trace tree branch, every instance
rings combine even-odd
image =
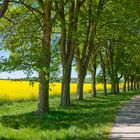
[[[34,11],[42,15],[43,13],[37,9],[25,3],[23,2],[25,1],[19,0],[20,1],[10,0],[10,2],[14,2],[15,3],[24,5],[24,6],[30,10]]]
[[[9,2],[9,0],[4,0],[2,6],[2,8],[0,10],[0,18],[2,18],[6,12],[8,8]]]
[[[35,13],[36,12],[42,15],[42,13],[38,10],[29,5],[25,3],[21,0],[19,2],[14,0],[9,1],[12,2],[24,5],[29,11],[32,11],[30,12],[34,15],[40,26],[42,29],[42,25],[39,19]]]

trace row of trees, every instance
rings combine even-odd
[[[119,81],[123,76],[124,82],[124,91],[126,91],[126,84],[128,81],[128,89],[139,88],[140,72],[140,68],[139,61],[140,63],[139,38],[139,9],[137,0],[131,2],[127,0],[122,1],[102,0],[41,0],[23,0],[4,0],[0,13],[0,17],[3,17],[0,22],[1,37],[2,43],[1,48],[4,49],[9,50],[10,56],[7,58],[1,58],[1,71],[25,70],[29,76],[35,71],[39,73],[39,88],[38,111],[40,113],[49,112],[49,83],[57,76],[57,72],[62,68],[62,79],[61,106],[70,106],[70,92],[71,72],[73,64],[78,73],[77,82],[77,100],[83,100],[83,85],[87,72],[90,72],[92,76],[92,95],[96,98],[96,81],[97,69],[100,69],[100,71],[104,85],[104,94],[107,95],[107,86],[106,88],[107,78],[109,78],[112,86],[111,91],[113,93],[119,93]]]

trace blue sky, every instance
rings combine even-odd
[[[7,73],[9,72],[4,72],[0,73],[0,78],[4,79],[8,79],[8,78],[12,79],[16,78],[14,79],[26,78],[27,77],[26,74],[25,75],[23,71],[14,71],[16,72]],[[0,50],[0,59],[3,55],[3,57],[8,57],[9,56],[9,52],[7,51],[2,50],[1,52]],[[72,77],[77,77],[77,73],[74,69],[73,67],[72,72]],[[36,73],[32,76],[37,76],[37,73]]]
[[[8,78],[12,79],[16,79],[25,78],[27,77],[26,73],[25,75],[23,71],[14,71],[16,72],[7,73],[9,72],[4,72],[0,73],[0,78],[4,79],[8,79]],[[4,50],[0,50],[0,60],[2,56],[3,57],[7,57],[5,58],[9,57],[9,52]],[[77,77],[77,73],[73,67],[72,69],[72,73],[71,74],[72,78],[73,78]],[[37,77],[38,75],[36,72],[33,76],[33,77]],[[87,76],[87,77],[91,77],[88,73]],[[59,74],[62,75],[62,73]],[[1,39],[0,42],[1,44]]]
[[[4,79],[8,79],[8,78],[12,79],[16,79],[25,78],[27,77],[26,73],[25,75],[23,71],[14,71],[16,72],[7,73],[9,72],[4,72],[0,73],[0,78]],[[0,60],[1,58],[2,57],[8,57],[9,56],[9,52],[4,50],[1,50],[0,53]],[[73,67],[72,69],[72,75],[71,73],[72,78],[73,78],[77,77],[77,73]],[[38,74],[36,72],[33,76],[33,77],[37,77]],[[87,74],[87,77],[91,77],[91,75]],[[62,75],[61,73],[60,75]]]
[[[23,71],[14,71],[16,72],[12,72],[10,73],[4,72],[0,73],[0,78],[4,79],[8,79],[8,78],[12,79],[16,79],[25,78],[27,77],[26,74],[25,75]],[[72,73],[72,77],[77,77],[77,72],[73,69]],[[37,73],[36,73],[32,76],[37,76]]]
[[[22,72],[24,71],[16,71],[11,73],[5,72],[0,73],[0,78],[5,79],[10,78],[15,79],[13,78],[17,79],[20,78],[18,79],[23,78],[27,76]],[[0,58],[3,57],[8,57],[9,56],[9,52],[7,51],[2,50],[1,52],[0,50]]]
[[[25,78],[27,76],[21,71],[17,71],[10,73],[4,72],[0,73],[0,78],[4,79],[8,79],[8,78],[12,79],[16,79]]]

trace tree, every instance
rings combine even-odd
[[[128,60],[131,59],[133,59],[132,58],[131,54],[129,59],[127,57],[128,57],[127,53],[129,50],[130,49],[128,45],[130,45],[130,43],[132,48],[132,42],[133,41],[128,41],[132,39],[132,34],[138,34],[135,32],[135,28],[136,24],[134,21],[136,21],[136,18],[132,17],[132,15],[130,16],[130,8],[123,6],[126,4],[126,0],[125,2],[115,3],[117,2],[112,2],[112,4],[108,7],[104,13],[104,16],[101,20],[101,24],[99,27],[100,30],[99,31],[97,36],[100,41],[100,42],[104,42],[104,46],[107,58],[105,57],[107,69],[108,74],[111,80],[112,86],[112,93],[118,93],[119,91],[119,82],[121,77],[122,79],[123,74],[126,70],[125,66]],[[101,50],[101,53],[105,54],[103,50]],[[130,69],[129,66],[126,66],[129,70]],[[128,21],[128,18],[126,17],[131,17]],[[133,22],[132,23],[131,18],[133,18]],[[103,64],[103,59],[101,63]],[[118,10],[121,9],[123,10]]]
[[[102,77],[104,85],[104,93],[107,97],[107,84],[106,71],[106,60],[107,62],[106,57],[107,59],[106,55],[106,51],[105,53],[104,49],[101,49],[99,53],[100,57],[100,61],[102,70]],[[103,58],[103,56],[104,56],[104,57]]]
[[[7,42],[9,42],[9,44],[5,44],[6,48],[10,50],[14,50],[14,49],[20,52],[21,52],[22,49],[28,57],[26,58],[29,58],[29,63],[25,57],[23,59],[23,63],[20,65],[22,69],[31,71],[30,70],[27,65],[30,65],[37,69],[39,73],[39,90],[38,109],[38,113],[42,114],[43,113],[48,113],[49,111],[49,88],[50,76],[51,46],[52,24],[53,19],[52,14],[52,4],[53,2],[49,0],[45,1],[46,2],[38,0],[37,3],[32,1],[25,2],[23,1],[16,1],[12,3],[10,9],[16,13],[10,13],[12,14],[10,15],[9,15],[12,19],[8,21],[12,22],[8,29],[12,27],[17,30],[11,30],[14,32],[8,31],[12,34],[11,38],[8,38]],[[17,61],[19,57],[17,53],[13,53],[16,54],[13,58],[17,57]],[[34,56],[35,52],[36,52],[36,56],[31,59],[32,55],[32,51]],[[22,25],[24,20],[25,22],[27,26]],[[36,63],[31,63],[34,58]],[[16,22],[18,21],[16,20],[20,20],[20,24]],[[14,18],[13,19],[11,15],[14,14]],[[28,48],[29,52],[27,52],[26,48]],[[13,6],[13,4],[15,4],[18,6]],[[16,62],[15,61],[15,60],[11,62],[12,63]],[[26,43],[25,44],[23,43],[22,45],[22,41]],[[20,10],[21,7],[23,11]],[[19,27],[19,30],[16,29]],[[30,32],[28,32],[28,28]],[[14,20],[15,23],[13,23]],[[36,32],[36,34],[33,33]],[[12,52],[11,55],[13,54]],[[20,63],[19,61],[18,64]]]
[[[82,28],[83,27],[85,26],[85,33],[83,35],[84,39],[83,43],[79,44],[78,48],[77,46],[76,49],[76,58],[75,56],[77,63],[78,76],[77,87],[77,98],[78,100],[82,100],[83,98],[83,88],[84,80],[86,75],[89,62],[90,58],[92,54],[92,52],[95,46],[94,44],[94,40],[96,32],[97,25],[98,23],[99,17],[104,6],[106,1],[105,0],[101,0],[96,3],[94,0],[89,0],[87,4],[88,10],[86,10],[86,17],[87,15],[86,22],[84,18],[82,23],[87,23],[86,26],[83,24]],[[79,27],[81,28],[81,26]]]
[[[61,99],[61,105],[64,106],[69,106],[70,104],[70,89],[71,73],[72,63],[75,51],[75,48],[77,44],[77,38],[76,36],[77,32],[78,18],[80,10],[80,8],[83,4],[85,1],[86,0],[78,1],[73,0],[69,2],[66,2],[65,4],[64,0],[60,1],[61,2],[56,3],[56,11],[58,15],[60,23],[61,32],[60,43],[59,47],[61,59],[63,75],[62,78],[62,82]]]

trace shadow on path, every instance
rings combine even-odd
[[[135,97],[134,98],[125,104],[118,113],[116,117],[116,119],[113,126],[110,137],[110,140],[140,140],[140,95]]]

